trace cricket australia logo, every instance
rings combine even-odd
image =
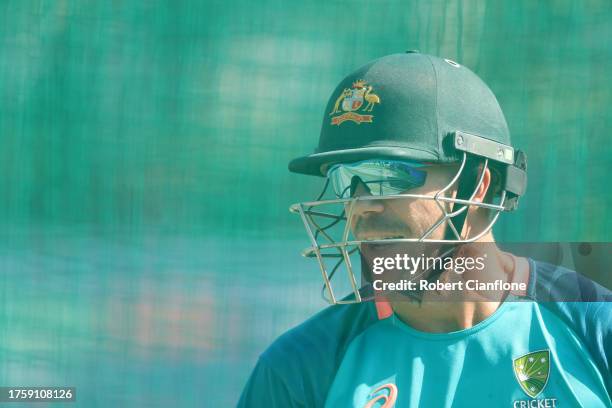
[[[533,399],[542,392],[548,381],[550,370],[550,350],[542,350],[540,351],[532,352],[517,358],[513,362],[514,372],[519,384],[525,393]]]
[[[332,110],[329,115],[332,116],[331,121],[331,125],[339,125],[346,121],[352,121],[358,124],[363,122],[370,123],[373,121],[373,114],[362,114],[366,112],[372,112],[375,104],[380,104],[381,101],[379,96],[373,93],[373,87],[363,80],[358,80],[353,83],[351,88],[345,88],[337,99]]]

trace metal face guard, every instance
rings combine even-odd
[[[483,180],[488,164],[488,159],[484,159],[484,165],[479,180],[469,198],[465,200],[443,196],[460,178],[466,166],[467,154],[464,150],[461,166],[451,181],[434,195],[408,194],[410,193],[381,196],[361,196],[349,198],[316,201],[293,204],[290,208],[291,212],[299,214],[307,233],[311,245],[301,253],[306,257],[316,257],[324,282],[322,297],[331,304],[351,304],[373,299],[373,296],[364,296],[362,287],[357,283],[357,278],[350,257],[354,253],[359,250],[362,244],[387,244],[416,242],[444,244],[454,244],[474,242],[489,232],[497,220],[501,212],[505,210],[506,190],[502,191],[499,204],[478,202],[472,201]],[[351,221],[356,203],[362,201],[404,199],[433,200],[442,212],[442,216],[419,237],[359,240],[351,238]],[[458,230],[452,219],[469,210],[470,205],[495,211],[488,225],[473,238],[461,238],[461,225]],[[341,264],[345,265],[351,295],[343,299],[339,299],[333,289],[332,278]],[[452,230],[455,239],[431,239],[430,236],[439,226],[444,224]],[[346,225],[334,234],[329,229],[338,226],[344,220]],[[336,206],[340,209],[335,213],[323,210],[327,206]],[[325,264],[328,259],[336,260],[336,264],[331,269]],[[446,211],[445,203],[453,203],[453,211]],[[321,220],[328,222],[325,226]]]

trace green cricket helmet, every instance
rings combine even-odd
[[[452,202],[452,210],[444,210],[443,216],[420,237],[400,237],[371,240],[375,242],[431,242],[429,235],[442,224],[447,224],[445,239],[434,241],[447,243],[470,242],[481,238],[492,226],[501,212],[515,209],[526,186],[526,155],[512,147],[508,127],[499,103],[487,85],[469,69],[451,60],[410,51],[406,53],[388,55],[366,64],[342,80],[329,99],[324,115],[318,146],[313,154],[294,159],[288,164],[291,172],[322,176],[352,192],[351,179],[371,179],[379,185],[377,197],[345,197],[337,194],[336,199],[293,204],[291,211],[301,214],[312,244],[303,254],[319,258],[330,302],[339,304],[332,291],[322,258],[329,256],[344,259],[350,269],[348,258],[350,245],[358,248],[365,240],[349,239],[351,211],[355,202],[366,199],[418,198],[436,200],[441,208]],[[436,164],[460,163],[459,171],[448,185],[430,198],[399,191],[419,181],[418,163]],[[486,230],[475,236],[462,236],[468,206],[487,207],[494,215]],[[487,168],[494,168],[498,176],[500,201],[487,203],[472,201]],[[332,218],[335,224],[342,220],[347,221],[341,240],[333,238],[317,217]],[[317,208],[323,205],[343,201],[343,210],[338,214],[327,213]],[[453,184],[456,188],[455,197],[446,197]],[[354,276],[351,285],[356,288]],[[360,299],[355,288],[355,297]]]
[[[289,165],[290,172],[324,176],[326,170],[332,163],[351,162],[374,158],[390,158],[442,163],[459,161],[461,157],[451,140],[455,132],[459,131],[477,136],[507,146],[511,145],[508,127],[499,103],[487,85],[469,69],[453,61],[411,51],[406,53],[388,55],[366,64],[345,78],[332,93],[325,111],[318,146],[313,154],[292,160]]]

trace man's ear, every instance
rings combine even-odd
[[[484,170],[484,174],[481,182],[478,187],[475,195],[473,201],[479,202],[483,202],[491,183],[491,178],[492,178],[490,169],[488,167]]]

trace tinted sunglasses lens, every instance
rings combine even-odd
[[[358,185],[363,185],[371,195],[388,195],[399,194],[408,190],[424,185],[426,178],[426,172],[403,162],[368,162],[351,165],[336,165],[327,173],[334,191],[339,198],[348,198],[354,195]]]

